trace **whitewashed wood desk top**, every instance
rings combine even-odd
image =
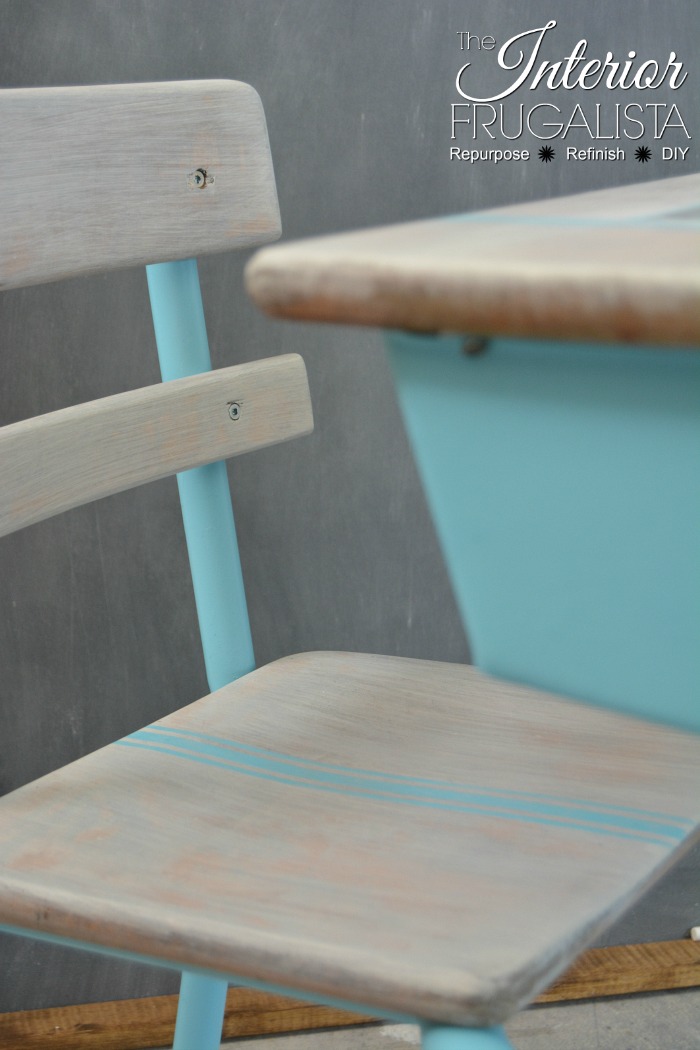
[[[269,313],[283,317],[417,330],[667,345],[700,346],[700,174],[491,210],[309,239],[261,250],[247,267],[247,287],[254,300]]]

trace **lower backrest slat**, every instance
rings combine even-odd
[[[313,423],[305,366],[299,355],[285,355],[116,395],[7,426],[0,431],[0,536],[79,505],[190,468],[277,443],[312,431]]]

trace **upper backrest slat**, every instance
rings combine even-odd
[[[280,233],[280,220],[264,115],[258,94],[248,85],[233,81],[197,81],[9,90],[0,91],[0,127],[4,162],[0,190],[0,289],[33,284],[89,272],[192,256],[273,241]]]
[[[178,472],[310,432],[313,424],[305,366],[299,355],[287,355],[128,392],[9,425],[0,430],[0,536],[78,505]]]

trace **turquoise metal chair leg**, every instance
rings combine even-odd
[[[225,463],[215,463],[178,474],[178,484],[209,690],[214,691],[253,669],[255,664],[232,507]],[[211,362],[196,259],[153,264],[146,268],[161,373],[164,382],[211,370]],[[227,981],[185,972],[182,977],[174,1050],[219,1050]]]
[[[173,1050],[219,1050],[221,1037],[228,984],[226,980],[188,972],[184,972],[182,977]]]
[[[422,1050],[513,1050],[502,1027],[494,1027],[478,1029],[426,1024],[422,1026]]]

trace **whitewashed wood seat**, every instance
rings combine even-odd
[[[316,653],[293,656],[237,678],[252,665],[244,612],[231,514],[221,504],[219,459],[308,432],[312,420],[303,363],[293,355],[204,375],[209,357],[191,254],[266,242],[280,227],[260,100],[245,84],[215,83],[0,92],[3,145],[22,178],[7,177],[0,187],[0,287],[13,287],[137,263],[147,263],[160,357],[166,384],[12,425],[0,431],[1,534],[78,504],[178,471],[211,695],[6,797],[0,804],[0,921],[6,928],[170,965],[188,976],[176,1050],[209,1050],[218,1045],[226,981],[247,981],[422,1022],[428,1047],[504,1047],[498,1024],[568,964],[576,952],[697,838],[700,818],[697,738],[496,680],[466,667],[359,654]],[[56,174],[76,166],[84,173],[77,195]],[[211,558],[217,534],[225,534],[226,567]]]
[[[3,869],[0,881],[2,920],[167,961],[178,967],[198,966],[382,1010],[460,1025],[494,1025],[534,996],[591,937],[696,837],[700,811],[700,776],[696,741],[685,734],[495,681],[468,667],[360,654],[312,653],[282,659],[116,743],[14,793],[0,810]]]

